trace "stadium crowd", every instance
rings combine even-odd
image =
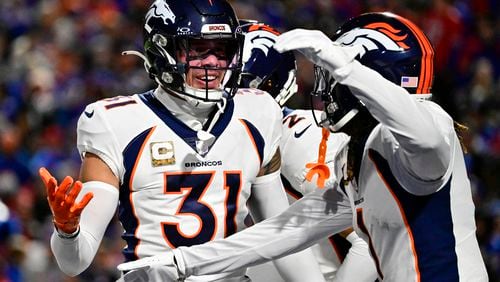
[[[45,165],[59,180],[66,175],[77,177],[80,160],[75,145],[76,122],[85,105],[99,99],[142,92],[150,88],[151,81],[144,70],[141,62],[135,57],[121,55],[122,50],[142,50],[142,21],[150,2],[138,0],[1,0],[0,6],[0,281],[114,281],[118,275],[116,267],[122,260],[121,226],[115,222],[108,230],[99,252],[91,267],[77,278],[69,278],[58,270],[48,244],[53,227],[44,188],[37,175],[38,168]],[[231,1],[240,18],[258,19],[278,27],[283,31],[297,27],[320,29],[330,35],[336,30],[337,24],[363,12],[388,10],[406,16],[423,28],[436,48],[436,69],[433,96],[456,120],[468,127],[462,140],[468,149],[466,157],[476,207],[477,233],[491,281],[500,281],[500,153],[500,26],[498,0],[412,0],[398,1],[390,0],[337,1],[320,0],[256,1]],[[290,102],[291,107],[310,107],[308,94],[312,86],[312,66],[299,56],[299,93]]]

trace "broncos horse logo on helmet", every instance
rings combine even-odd
[[[241,29],[245,37],[242,60],[243,66],[239,84],[241,88],[257,88],[265,91],[272,95],[281,107],[283,106],[289,98],[297,92],[298,87],[296,81],[296,61],[293,52],[278,53],[273,47],[280,32],[269,25],[252,20],[240,20]]]
[[[363,46],[364,51],[355,58],[364,65],[376,71],[388,80],[404,88],[411,94],[418,98],[427,99],[431,97],[431,91],[433,76],[433,64],[434,50],[429,40],[417,26],[407,19],[391,13],[367,13],[350,19],[338,29],[333,39],[335,43],[344,46],[352,46],[359,45]],[[321,96],[325,103],[325,112],[326,116],[321,119],[328,118],[332,130],[339,131],[344,125],[361,111],[366,111],[364,104],[352,95],[348,87],[338,84],[325,69],[315,66],[315,85],[312,94]]]
[[[368,13],[352,19],[343,25],[337,32],[334,41],[345,46],[349,46],[361,44],[367,52],[358,59],[361,63],[377,71],[387,79],[401,86],[402,77],[414,77],[418,83],[413,87],[404,87],[412,94],[430,94],[433,76],[433,62],[434,52],[430,42],[423,32],[415,25],[407,19],[397,15],[389,13]]]
[[[149,20],[153,17],[155,17],[163,19],[164,24],[166,25],[170,24],[166,21],[168,20],[173,24],[175,23],[175,19],[176,17],[168,5],[168,4],[161,1],[155,1],[151,6],[149,10],[146,15],[146,21],[145,28],[150,31],[149,32],[153,29],[148,25]]]
[[[347,32],[341,35],[336,41],[342,45],[348,46],[351,45],[362,45],[366,51],[381,49],[385,49],[389,51],[400,51],[401,49],[406,50],[410,48],[409,46],[404,43],[404,39],[406,39],[408,35],[401,30],[397,30],[388,24],[380,23],[373,24],[370,24],[365,27],[358,28]]]

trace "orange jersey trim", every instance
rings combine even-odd
[[[418,264],[418,257],[416,253],[414,239],[411,229],[405,214],[401,203],[397,197],[392,190],[390,186],[386,180],[384,176],[379,170],[377,166],[375,164],[376,171],[380,178],[384,183],[397,205],[399,210],[409,237],[410,243],[410,245],[414,259],[414,265],[417,277],[416,276],[416,281],[418,282],[421,280],[420,275],[421,277],[420,272]]]
[[[415,94],[430,94],[430,89],[432,84],[433,76],[433,63],[434,53],[433,48],[429,40],[420,28],[407,19],[400,16],[395,16],[411,30],[417,39],[422,50],[421,69],[419,83]]]
[[[248,135],[249,136],[254,148],[258,158],[260,164],[262,165],[262,161],[257,144],[252,133],[250,129],[244,120],[240,119],[240,121],[243,125]]]
[[[131,173],[130,175],[129,184],[130,193],[129,197],[129,201],[131,206],[132,212],[137,221],[137,227],[134,233],[135,238],[137,238],[137,243],[134,249],[134,255],[139,258],[137,250],[141,242],[141,241],[138,237],[137,231],[138,232],[139,230],[140,222],[139,218],[136,213],[133,200],[132,198],[133,192],[132,186],[135,176],[137,167],[140,159],[144,151],[145,146],[152,135],[156,128],[156,126],[154,126],[150,131],[144,140],[143,144],[142,144],[138,154]]]

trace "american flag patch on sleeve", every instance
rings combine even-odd
[[[418,77],[412,77],[402,76],[401,79],[401,87],[417,87],[418,85]]]

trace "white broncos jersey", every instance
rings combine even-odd
[[[246,205],[251,193],[251,185],[262,167],[268,163],[278,147],[281,134],[281,110],[267,93],[243,89],[239,91],[233,100],[229,100],[222,114],[211,131],[216,138],[214,143],[199,151],[197,133],[176,118],[155,98],[153,91],[131,96],[121,96],[96,102],[87,106],[78,123],[78,148],[81,153],[90,152],[99,156],[120,179],[119,218],[125,231],[122,237],[127,243],[123,253],[127,261],[159,254],[169,249],[200,244],[216,239],[226,237],[245,228],[244,220],[249,212]],[[214,276],[197,278],[204,281],[213,280]],[[244,270],[236,273],[242,275]]]
[[[281,171],[285,188],[289,196],[289,201],[292,203],[299,199],[304,195],[319,189],[316,184],[316,177],[312,178],[312,182],[305,180],[305,175],[309,170],[305,165],[309,163],[316,163],[318,160],[318,149],[322,136],[322,130],[316,123],[314,119],[312,110],[292,109],[284,108],[283,112],[282,133],[280,147],[282,163]],[[341,236],[336,234],[321,240],[315,245],[311,247],[318,262],[322,272],[327,281],[332,281],[335,277],[336,272],[346,255],[350,246],[349,242]],[[325,162],[330,166],[330,176],[325,185],[325,189],[332,188],[337,179],[342,167],[335,165],[335,163],[342,163],[344,160],[349,137],[342,133],[334,133],[329,136],[327,143],[327,148]],[[314,111],[314,115],[319,118],[321,115],[321,111]]]
[[[348,195],[351,202],[355,231],[368,242],[372,256],[376,262],[379,278],[385,281],[488,281],[488,279],[475,234],[474,205],[460,142],[455,132],[453,120],[440,106],[430,101],[418,101],[403,89],[385,80],[377,73],[354,61],[350,76],[340,83],[346,84],[380,122],[369,135],[364,146],[359,176],[343,189]]]
[[[282,162],[281,173],[295,190],[303,195],[317,190],[316,180],[314,177],[312,182],[304,181],[305,175],[309,170],[305,165],[309,163],[316,163],[318,160],[318,150],[320,142],[322,139],[322,130],[315,122],[312,110],[293,110],[286,108],[283,110],[282,133],[282,137],[280,143],[281,156]],[[327,148],[325,162],[331,169],[330,176],[325,186],[333,186],[333,183],[338,181],[339,173],[341,178],[342,167],[334,165],[335,162],[340,163],[345,162],[347,144],[350,138],[345,134],[341,133],[331,133],[327,141]],[[313,111],[317,118],[321,116],[321,111]]]

